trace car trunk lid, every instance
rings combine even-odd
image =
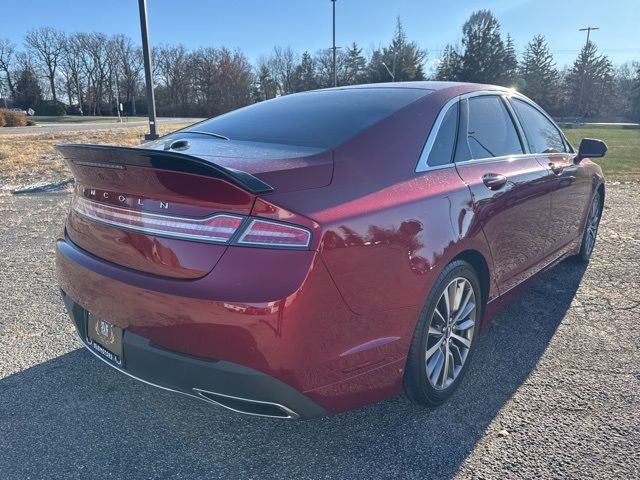
[[[68,162],[76,181],[76,189],[65,231],[71,241],[95,256],[128,268],[166,277],[189,279],[203,276],[213,269],[227,248],[229,238],[202,238],[202,230],[228,232],[239,226],[249,214],[258,195],[267,195],[275,189],[259,176],[272,179],[283,188],[304,188],[319,183],[303,172],[307,160],[293,157],[282,159],[264,154],[259,158],[197,156],[163,149],[122,147],[66,144],[57,147]],[[163,232],[156,234],[147,227],[160,224]],[[273,168],[258,165],[258,160],[271,164]],[[254,174],[235,168],[239,166],[253,170]],[[326,169],[332,170],[332,163],[323,162]],[[147,225],[143,232],[139,225]],[[288,176],[287,181],[282,180],[282,176]],[[288,173],[297,169],[297,174]]]

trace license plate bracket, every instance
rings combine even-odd
[[[101,318],[96,316],[89,312],[87,316],[87,342],[92,349],[112,362],[122,366],[123,350],[122,342],[123,332],[122,328],[112,324]]]

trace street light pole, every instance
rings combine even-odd
[[[140,23],[141,27],[142,43],[142,49],[144,64],[147,101],[147,105],[149,120],[150,133],[145,135],[145,140],[154,140],[159,138],[156,127],[156,115],[151,62],[151,56],[148,38],[148,32],[147,13],[146,0],[139,0]]]
[[[575,123],[579,123],[579,119],[581,118],[582,114],[582,105],[584,89],[585,84],[586,68],[586,63],[583,67],[581,82],[579,93],[578,106],[576,121]],[[589,43],[590,35],[591,30],[598,30],[600,27],[593,27],[589,26],[584,28],[579,29],[579,31],[586,31],[587,33],[585,47],[588,47]]]
[[[383,60],[382,63],[382,64],[389,74],[392,80],[392,82],[395,82],[395,75],[389,68]]]
[[[335,14],[336,0],[331,0],[333,9],[333,45],[332,49],[333,61],[333,73],[334,87],[337,87],[337,79],[336,56],[336,33]]]

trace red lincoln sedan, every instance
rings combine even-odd
[[[548,115],[530,100],[513,91],[495,86],[440,82],[409,82],[337,88],[293,94],[253,105],[204,121],[137,148],[67,144],[59,146],[77,181],[63,236],[57,241],[57,274],[63,297],[82,341],[98,358],[131,377],[243,413],[279,418],[305,418],[352,409],[403,392],[419,405],[436,405],[446,400],[460,384],[472,358],[482,329],[519,284],[571,255],[587,262],[593,249],[605,195],[602,171],[590,158],[604,156],[607,147],[600,140],[584,139],[577,153]]]

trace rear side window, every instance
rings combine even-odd
[[[531,153],[551,153],[566,152],[565,144],[559,131],[544,115],[535,108],[522,100],[512,98],[511,102],[521,122]]]
[[[457,103],[448,109],[439,128],[438,133],[431,149],[427,162],[428,166],[437,166],[451,163],[456,140],[458,120],[458,105]]]
[[[523,153],[517,132],[510,116],[501,98],[497,96],[481,96],[470,98],[468,102],[468,145],[473,159],[496,157]]]
[[[378,122],[416,100],[429,94],[432,90],[423,89],[378,87],[312,91],[288,95],[251,105],[208,120],[189,128],[185,131],[200,131],[222,135],[232,140],[249,141],[326,148],[332,148],[353,137],[369,126]]]

